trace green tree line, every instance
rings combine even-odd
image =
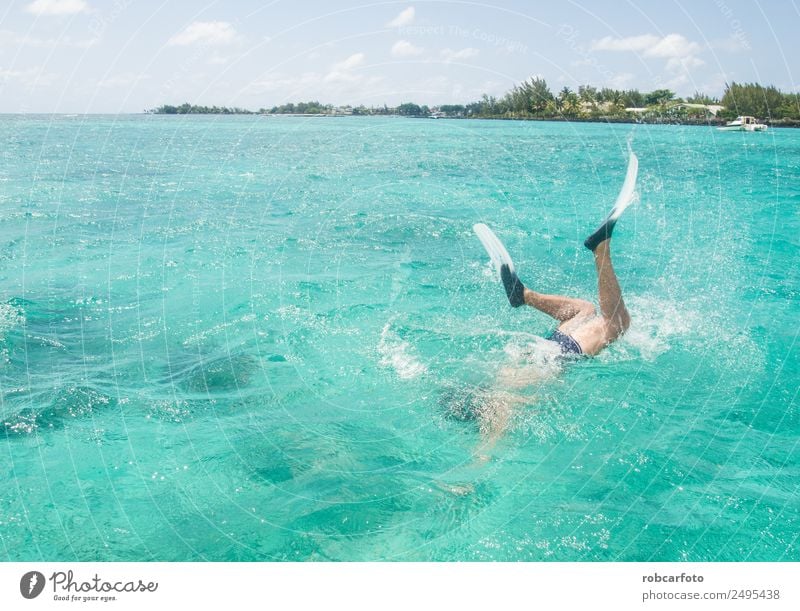
[[[329,104],[322,104],[317,101],[310,101],[306,102],[289,103],[278,106],[274,106],[270,109],[262,108],[259,112],[263,114],[330,114],[333,110],[333,106]]]
[[[586,118],[605,116],[622,116],[627,114],[626,108],[637,108],[652,107],[663,110],[670,102],[678,102],[675,93],[665,88],[643,93],[635,89],[619,90],[605,87],[599,89],[590,85],[579,86],[576,91],[564,86],[557,94],[552,93],[544,79],[533,78],[514,87],[502,97],[498,98],[484,94],[481,100],[466,105],[466,116],[522,118],[530,117],[549,118],[555,117]]]
[[[709,118],[710,112],[700,105],[720,105],[726,107],[716,116],[720,119],[728,119],[740,115],[752,115],[760,119],[791,122],[800,120],[800,95],[796,93],[785,93],[772,86],[764,86],[754,83],[729,83],[721,99],[698,92],[684,99],[676,96],[675,92],[662,88],[647,92],[631,89],[598,88],[590,85],[579,86],[576,90],[566,87],[553,94],[543,78],[532,78],[515,86],[500,98],[483,94],[482,99],[464,105],[452,104],[432,108],[412,102],[406,102],[396,107],[345,107],[344,112],[356,115],[398,115],[412,117],[442,116],[472,118],[500,118],[523,119],[527,118],[612,119],[650,118],[659,120],[664,118],[702,120]],[[258,110],[263,114],[340,114],[344,110],[317,101],[284,104]],[[178,106],[163,105],[149,112],[160,114],[251,114],[251,111],[239,108],[196,106],[185,103]]]
[[[726,107],[717,116],[727,119],[740,115],[752,115],[762,119],[800,121],[800,94],[782,92],[773,86],[764,86],[753,83],[739,84],[734,82],[727,85],[721,100],[699,92],[684,99],[668,89],[658,89],[648,92],[641,92],[636,89],[621,90],[610,88],[598,88],[588,85],[578,87],[576,91],[566,86],[554,95],[543,78],[533,78],[514,87],[501,98],[485,95],[478,101],[465,105],[465,116],[493,118],[622,118],[632,116],[628,108],[648,109],[639,116],[656,116],[703,119],[709,112],[693,105],[718,105]]]
[[[252,111],[236,107],[201,106],[184,103],[178,106],[168,105],[163,105],[149,111],[148,112],[155,114],[254,114]]]
[[[748,83],[740,84],[733,81],[727,88],[720,103],[726,107],[727,116],[746,115],[752,115],[760,118],[800,120],[800,95],[796,93],[792,94],[782,92],[773,86],[764,86],[754,83]]]

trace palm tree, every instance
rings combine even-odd
[[[561,111],[564,116],[578,116],[580,109],[580,99],[569,87],[565,87],[559,92],[558,99],[558,104]]]

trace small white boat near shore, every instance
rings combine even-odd
[[[767,125],[760,123],[752,116],[739,116],[733,121],[728,122],[725,126],[718,127],[718,131],[764,131],[767,129]]]

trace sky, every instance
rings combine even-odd
[[[647,91],[666,87],[685,97],[697,91],[720,97],[727,81],[757,82],[799,92],[800,0],[604,0],[576,2],[557,0],[370,2],[366,0],[230,0],[226,1],[146,0],[4,0],[0,5],[0,113],[136,113],[164,104],[190,103],[259,109],[291,101],[317,100],[338,105],[392,106],[408,101],[431,105],[472,102],[485,93],[500,96],[515,84],[534,76],[544,78],[553,92],[586,84]]]

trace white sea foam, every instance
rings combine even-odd
[[[627,300],[632,322],[630,328],[623,337],[619,344],[622,350],[633,348],[640,358],[650,361],[667,352],[675,339],[702,332],[703,316],[687,305],[651,296],[635,296]]]
[[[3,334],[10,329],[20,325],[25,321],[24,313],[20,308],[8,303],[0,303],[0,338],[3,337]]]
[[[5,344],[5,337],[7,332],[13,328],[22,325],[25,320],[24,311],[16,306],[5,302],[0,304],[0,345],[0,363],[8,362],[9,359],[8,350]]]
[[[520,388],[554,378],[561,372],[562,364],[558,357],[561,353],[559,346],[555,343],[536,336],[525,333],[515,337],[505,345],[503,349],[508,358],[498,373],[498,380],[506,387]]]
[[[425,373],[427,369],[413,354],[413,347],[407,342],[401,339],[391,328],[391,322],[387,322],[383,327],[378,347],[378,351],[381,356],[380,365],[393,368],[401,379],[413,379]]]

